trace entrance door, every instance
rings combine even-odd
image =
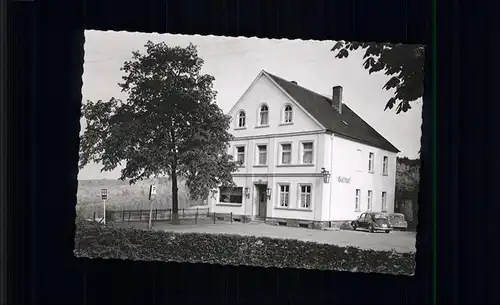
[[[258,217],[266,217],[267,204],[267,200],[266,187],[261,185],[262,186],[258,186],[258,194],[259,192],[258,199]]]

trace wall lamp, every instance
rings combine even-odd
[[[268,199],[271,199],[271,188],[267,188],[266,193]]]
[[[250,198],[250,191],[249,187],[245,187],[244,192],[245,190],[245,196],[247,199]]]
[[[323,175],[323,179],[324,183],[329,183],[331,174],[329,173],[331,172],[327,171],[323,166],[321,169],[321,174]]]

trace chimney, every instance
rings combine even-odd
[[[342,93],[343,89],[342,86],[334,86],[332,89],[332,107],[339,112],[340,115],[342,112]]]
[[[297,85],[297,82],[292,80],[291,82],[290,80],[291,83]]]

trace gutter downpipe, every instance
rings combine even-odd
[[[333,146],[334,140],[333,142],[334,138],[333,132],[330,136],[331,141],[330,158],[331,159],[330,162],[331,162],[330,166],[330,170],[331,178],[333,175],[334,156],[333,152],[334,144]],[[332,216],[332,206],[333,186],[333,179],[330,179],[330,187],[329,206],[329,222],[331,226]]]

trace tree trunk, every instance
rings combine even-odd
[[[172,224],[180,224],[180,222],[178,214],[178,193],[177,180],[177,176],[175,170],[173,170],[171,175],[172,191]]]

